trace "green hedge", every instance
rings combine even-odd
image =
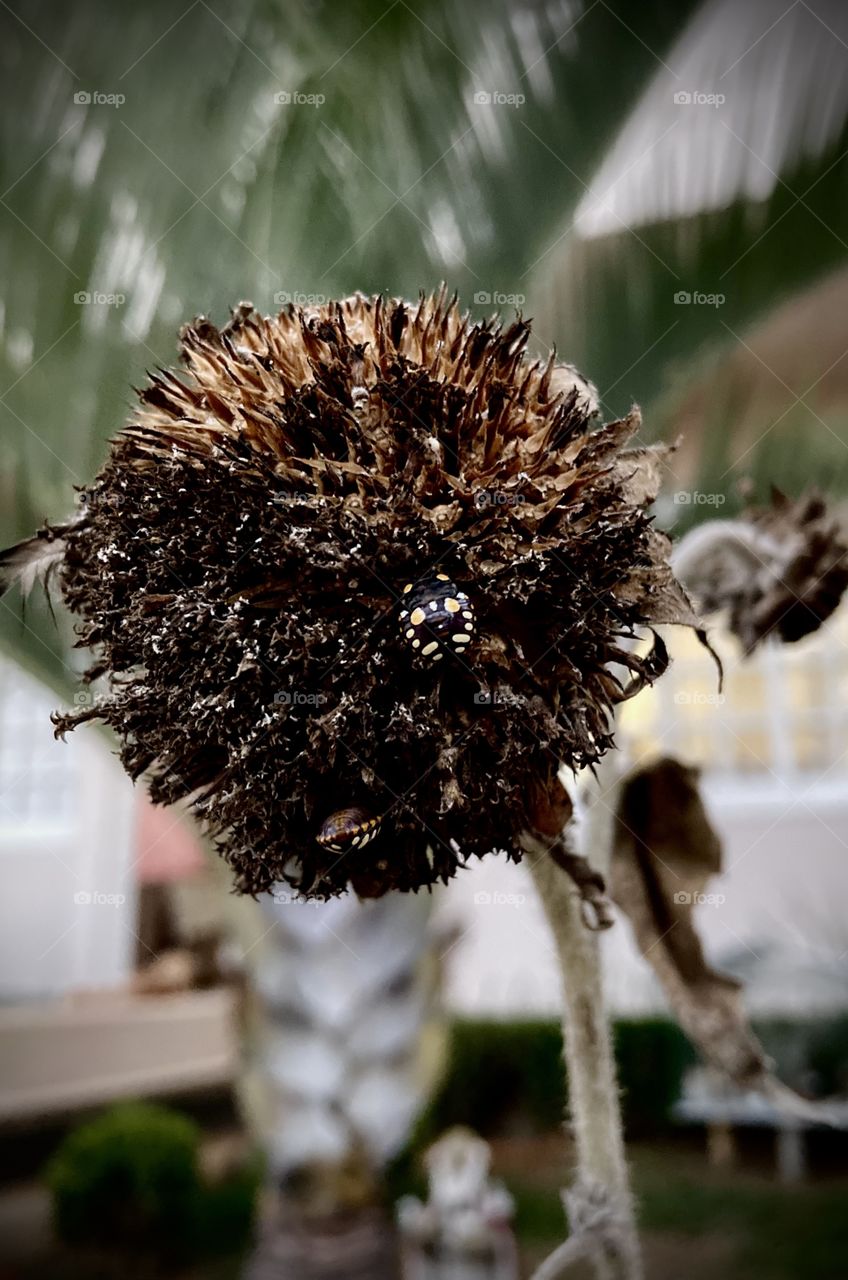
[[[798,1020],[783,1018],[760,1019],[755,1021],[754,1028],[769,1056],[773,1058],[780,1077],[793,1087],[819,1098],[848,1092],[848,1016],[842,1015]]]
[[[215,1184],[202,1177],[198,1158],[201,1130],[188,1118],[167,1108],[145,1103],[120,1104],[72,1132],[61,1145],[45,1172],[52,1198],[54,1221],[58,1237],[73,1246],[165,1262],[186,1262],[222,1253],[241,1252],[249,1240],[261,1175],[257,1161]]]
[[[566,1107],[559,1023],[546,1020],[499,1021],[461,1020],[452,1026],[448,1070],[422,1122],[417,1141],[424,1142],[454,1124],[468,1125],[486,1137],[520,1133],[533,1134],[550,1132],[561,1125]],[[687,1040],[674,1023],[661,1018],[618,1021],[614,1029],[614,1041],[626,1123],[631,1132],[651,1131],[663,1126],[680,1093],[684,1072],[695,1058]]]
[[[561,1123],[563,1112],[563,1082],[561,1033],[557,1022],[537,1021],[508,1022],[466,1020],[454,1022],[451,1031],[447,1072],[428,1109],[427,1124],[436,1135],[452,1125],[464,1124],[486,1137],[498,1132],[544,1132]]]
[[[614,1044],[626,1129],[633,1134],[654,1133],[669,1124],[671,1109],[681,1096],[684,1074],[697,1061],[693,1048],[677,1024],[663,1018],[636,1020],[617,1020],[614,1025]]]
[[[447,1072],[419,1126],[413,1145],[418,1149],[451,1125],[465,1124],[487,1137],[551,1132],[561,1125],[567,1102],[561,1057],[561,1037],[558,1022],[545,1020],[497,1021],[460,1019],[452,1025]],[[614,1045],[626,1127],[630,1136],[649,1136],[669,1125],[671,1109],[680,1096],[685,1073],[696,1061],[696,1053],[677,1025],[664,1017],[618,1020],[614,1024]],[[798,1089],[822,1097],[848,1090],[848,1015],[815,1019],[759,1019],[753,1025],[782,1078]]]

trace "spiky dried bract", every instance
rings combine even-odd
[[[639,424],[636,415],[595,429],[579,385],[563,394],[559,366],[529,361],[527,324],[473,323],[442,292],[415,305],[361,297],[264,319],[244,303],[221,332],[203,318],[181,332],[185,373],[160,372],[141,393],[141,411],[115,441],[107,464],[87,495],[87,519],[68,532],[62,588],[111,687],[96,707],[56,718],[59,733],[95,715],[118,731],[124,765],[134,778],[147,774],[154,801],[169,803],[189,796],[234,870],[238,889],[259,893],[283,878],[318,896],[352,885],[364,896],[448,879],[463,859],[499,848],[519,856],[518,837],[561,761],[577,767],[595,762],[611,743],[609,711],[622,692],[608,665],[620,660],[640,677],[654,672],[620,642],[645,623],[693,620],[667,565],[668,544],[650,525],[642,497],[634,500],[626,445]],[[474,646],[437,666],[417,666],[396,621],[403,585],[440,571],[467,593],[477,614]],[[353,805],[383,819],[378,840],[339,856],[315,837],[328,814]]]
[[[775,541],[782,551],[771,573],[762,565],[749,599],[735,605],[731,624],[743,640],[746,650],[750,651],[767,636],[775,633],[785,643],[793,643],[818,629],[835,611],[848,587],[848,548],[843,530],[829,511],[822,495],[812,492],[794,502],[774,489],[770,507],[751,511],[749,516],[757,529]]]
[[[815,631],[834,613],[848,587],[848,549],[844,531],[819,493],[811,492],[794,501],[773,489],[770,506],[751,508],[734,520],[708,522],[690,531],[676,546],[675,565],[687,588],[693,592],[705,614],[725,610],[729,629],[738,636],[747,654],[770,637],[790,644]]]

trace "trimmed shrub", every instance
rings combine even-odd
[[[249,1167],[219,1183],[208,1185],[201,1176],[198,1158],[201,1131],[190,1119],[165,1107],[144,1103],[127,1103],[115,1107],[69,1134],[47,1167],[46,1178],[52,1196],[55,1227],[60,1239],[74,1246],[167,1261],[189,1261],[211,1253],[236,1252],[247,1246],[259,1182],[259,1170]]]

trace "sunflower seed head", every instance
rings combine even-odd
[[[246,892],[261,892],[281,878],[296,879],[300,892],[326,896],[353,884],[363,893],[416,888],[451,876],[462,859],[504,847],[515,858],[536,789],[555,778],[558,765],[589,766],[611,745],[610,710],[621,693],[608,664],[639,662],[621,640],[651,621],[696,622],[667,565],[668,543],[654,529],[621,464],[639,417],[595,426],[591,399],[556,364],[527,358],[528,324],[473,323],[442,291],[415,304],[361,296],[265,319],[244,303],[223,330],[201,319],[180,334],[184,372],[160,371],[140,394],[140,409],[113,445],[85,521],[67,533],[63,593],[113,682],[97,713],[117,731],[124,766],[133,777],[145,774],[156,802],[190,798]],[[438,663],[411,663],[398,619],[404,585],[441,573],[473,602],[474,641]],[[328,812],[357,806],[382,817],[380,838],[340,854],[315,838]],[[76,723],[69,715],[56,718],[59,733]]]

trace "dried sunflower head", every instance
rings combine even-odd
[[[678,545],[675,565],[706,614],[722,610],[727,613],[727,625],[737,635],[748,654],[769,638],[793,644],[819,628],[836,611],[848,587],[848,547],[840,521],[833,516],[819,492],[811,491],[794,501],[773,488],[769,507],[751,507],[735,520],[708,523],[693,530]]]
[[[83,516],[63,531],[62,591],[110,689],[92,708],[56,717],[58,733],[96,716],[115,728],[129,775],[146,775],[155,802],[190,799],[234,870],[238,889],[258,893],[284,878],[312,895],[330,895],[351,885],[365,896],[447,880],[464,858],[502,848],[513,856],[560,764],[590,766],[611,744],[610,710],[623,693],[610,665],[623,662],[641,681],[663,665],[636,657],[626,639],[650,622],[695,621],[667,565],[668,543],[651,527],[637,453],[625,452],[639,416],[595,427],[590,391],[564,367],[527,357],[528,324],[472,323],[443,292],[411,305],[362,296],[264,319],[244,303],[222,330],[201,318],[180,334],[184,373],[160,372],[140,394],[141,406],[84,498]],[[471,642],[451,641],[447,613],[470,627]],[[408,586],[425,616],[410,638]],[[427,662],[421,651],[439,637],[444,660]]]

